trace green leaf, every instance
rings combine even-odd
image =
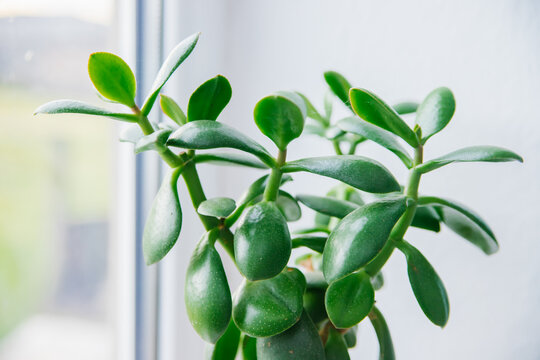
[[[136,144],[138,140],[144,136],[144,135],[138,124],[131,124],[126,127],[127,128],[122,129],[122,130],[119,136],[119,141],[122,142],[127,142],[131,143]]]
[[[330,125],[327,119],[327,118],[320,114],[306,96],[298,92],[296,93],[301,97],[304,102],[306,109],[307,113],[307,117],[311,118],[311,119],[315,120],[324,126]]]
[[[168,138],[172,131],[172,130],[161,129],[154,132],[148,135],[142,137],[136,142],[135,147],[135,153],[139,153],[150,150],[156,150],[159,152],[166,149],[165,144]]]
[[[286,220],[274,202],[262,202],[249,207],[244,214],[240,221],[234,237],[235,256],[238,269],[247,278],[253,281],[274,277],[282,271],[288,262],[291,252],[291,240]]]
[[[384,278],[383,273],[379,271],[379,272],[372,277],[371,278],[371,283],[373,287],[376,291],[381,289],[384,285]]]
[[[306,134],[316,135],[321,137],[326,138],[326,129],[318,124],[314,125],[310,124],[306,124],[304,127],[304,131],[302,131]]]
[[[349,328],[357,324],[367,316],[371,309],[374,303],[374,290],[371,284],[370,277],[363,272],[357,272],[347,276],[330,284],[326,293],[325,302],[327,312],[332,323],[338,328]]]
[[[96,89],[101,95],[108,99],[125,105],[131,107],[135,107],[136,84],[135,77],[129,66],[119,57],[113,54],[105,52],[97,52],[90,55],[88,63],[88,70],[90,78]]]
[[[232,95],[232,90],[229,81],[221,75],[217,75],[216,77],[208,80],[193,92],[189,100],[187,117],[188,121],[203,120],[216,120],[219,115],[229,102]]]
[[[325,360],[325,355],[323,346],[317,330],[313,322],[304,311],[299,321],[292,327],[286,331],[277,335],[270,337],[257,339],[257,355],[258,359],[271,360]]]
[[[258,160],[251,157],[245,156],[242,154],[235,154],[223,153],[221,154],[215,153],[196,154],[194,158],[195,163],[213,163],[219,165],[229,165],[231,164],[244,166],[259,169],[268,169],[268,166]]]
[[[330,327],[329,329],[328,336],[325,347],[326,360],[350,360],[347,345],[342,334],[334,328]]]
[[[172,98],[162,94],[160,96],[160,105],[163,112],[166,115],[176,123],[181,126],[187,122],[186,117],[183,111],[180,107]]]
[[[462,205],[450,200],[434,197],[420,197],[418,201],[419,205],[433,205],[437,211],[442,222],[446,224],[449,228],[479,248],[485,253],[489,255],[494,253],[500,248],[493,232],[484,220],[471,210]]]
[[[255,122],[262,133],[272,140],[280,150],[284,150],[291,141],[297,138],[301,135],[304,125],[305,114],[303,114],[301,108],[292,100],[282,95],[271,95],[260,100],[255,107],[254,112]]]
[[[376,201],[363,206],[343,218],[334,229],[327,240],[323,255],[323,272],[326,280],[330,283],[351,274],[367,264],[376,256],[385,244],[393,227],[406,209],[406,201],[404,197]]]
[[[192,255],[186,274],[185,291],[185,299],[187,314],[192,325],[199,335],[207,342],[214,343],[224,334],[230,324],[232,309],[232,299],[226,275],[219,255],[214,247],[215,242],[219,233],[218,229],[214,229],[203,236]]]
[[[447,293],[441,280],[431,265],[423,255],[415,248],[404,240],[399,242],[398,248],[403,252],[406,258],[409,280],[415,296],[422,310],[429,320],[440,327],[444,327],[448,321],[449,311],[449,303]]]
[[[309,248],[317,252],[321,253],[323,252],[327,237],[315,236],[300,236],[292,239],[292,248],[296,248],[304,246]]]
[[[350,90],[350,96],[352,108],[357,115],[364,120],[377,126],[393,133],[405,140],[410,145],[416,148],[419,144],[417,136],[393,109],[374,94],[364,89],[354,88]]]
[[[349,117],[339,121],[337,126],[344,131],[360,135],[386,148],[399,157],[401,161],[405,164],[407,168],[411,168],[413,165],[413,160],[406,150],[403,148],[395,138],[393,134],[376,126],[362,120],[362,119],[355,117]]]
[[[355,326],[351,328],[343,335],[345,341],[348,348],[353,348],[356,346],[357,340],[357,336],[358,326]]]
[[[277,198],[275,202],[280,211],[281,211],[287,222],[291,222],[296,221],[300,219],[302,214],[301,209],[295,198],[287,192],[280,190],[278,194]]]
[[[452,163],[457,162],[507,162],[514,161],[523,162],[523,159],[517,154],[509,150],[503,148],[492,146],[472,146],[455,151],[445,155],[426,162],[415,169],[421,173],[426,173]]]
[[[320,213],[328,215],[332,217],[343,218],[351,212],[358,208],[357,204],[351,202],[330,197],[324,197],[309,195],[304,195],[300,194],[296,196],[298,200],[307,207]]]
[[[271,167],[275,166],[275,161],[265,148],[250,138],[231,127],[221,123],[211,120],[200,120],[185,124],[174,132],[168,140],[167,145],[177,147],[188,149],[195,149],[234,148],[255,155],[264,163]]]
[[[325,93],[324,100],[325,116],[328,122],[330,122],[333,110],[333,99],[331,91],[328,91]]]
[[[174,72],[179,66],[190,54],[194,48],[199,38],[199,33],[195,33],[185,39],[176,46],[169,54],[159,70],[154,82],[141,110],[143,115],[148,115],[158,95],[162,88]]]
[[[370,320],[373,326],[377,336],[379,343],[379,360],[395,360],[395,354],[393,344],[389,330],[386,322],[383,316],[375,305],[369,315]]]
[[[346,105],[351,108],[351,105],[349,99],[349,92],[352,86],[345,78],[345,77],[338,73],[334,71],[326,71],[324,75],[325,80],[333,93]]]
[[[205,360],[235,360],[239,345],[241,333],[232,320],[231,320],[227,329],[215,345],[207,344]]]
[[[428,230],[436,232],[440,232],[440,218],[437,212],[433,207],[429,206],[420,206],[416,208],[414,217],[412,221],[411,226]]]
[[[325,289],[315,288],[308,288],[303,297],[303,305],[305,310],[308,314],[314,323],[317,324],[329,318],[326,312],[324,301],[325,295]]]
[[[223,197],[217,197],[215,198],[209,199],[202,202],[197,209],[197,212],[202,215],[215,217],[220,218],[224,218],[230,215],[236,208],[236,204],[234,200],[229,198]]]
[[[441,87],[434,90],[427,96],[417,110],[416,123],[421,129],[423,144],[432,136],[442,130],[450,121],[455,111],[455,100],[451,90],[445,87]]]
[[[55,114],[70,113],[92,115],[102,116],[111,118],[117,120],[129,122],[136,122],[139,120],[135,115],[131,114],[112,112],[108,110],[91,105],[80,101],[72,100],[57,100],[42,105],[35,110],[34,115],[41,114]]]
[[[278,275],[270,279],[253,282],[245,279],[235,293],[234,298],[233,319],[241,331],[253,337],[266,337],[281,333],[292,326],[299,320],[302,313],[302,298],[305,288],[305,279],[299,270],[292,268],[287,268]]]
[[[401,103],[395,104],[393,107],[396,112],[401,115],[410,114],[410,113],[414,113],[417,111],[419,104],[415,102],[403,102]]]
[[[257,360],[256,339],[247,335],[244,335],[242,341],[242,360]]]
[[[178,178],[181,174],[182,168],[173,169],[165,178],[154,200],[149,214],[145,224],[143,235],[143,251],[145,260],[148,265],[153,264],[159,261],[167,254],[177,241],[180,233],[182,221],[182,213],[178,196],[177,184]]]
[[[363,191],[374,193],[387,193],[401,190],[399,184],[389,171],[381,164],[374,160],[359,156],[350,155],[307,158],[288,162],[282,167],[282,172],[289,172],[304,171],[327,177],[333,178]]]

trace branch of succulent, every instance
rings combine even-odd
[[[136,83],[132,71],[122,59],[110,53],[95,53],[90,56],[88,67],[90,77],[96,89],[104,98],[127,107],[131,112],[116,112],[74,100],[53,101],[38,108],[35,113],[75,113],[102,116],[132,123],[120,139],[134,144],[135,152],[156,151],[171,168],[156,196],[147,220],[142,241],[146,262],[150,265],[160,261],[176,243],[181,233],[182,212],[178,194],[178,180],[181,176],[206,232],[197,244],[187,269],[185,292],[186,309],[193,327],[208,344],[207,355],[213,359],[235,359],[239,351],[244,359],[276,360],[289,359],[349,359],[349,349],[356,345],[356,326],[368,317],[379,339],[380,359],[395,359],[394,351],[387,323],[375,305],[376,291],[383,286],[382,269],[396,248],[405,256],[410,284],[421,309],[430,321],[443,328],[448,321],[449,301],[442,281],[423,254],[404,238],[410,226],[437,233],[443,224],[487,254],[497,252],[498,244],[492,230],[477,214],[453,200],[418,195],[421,177],[441,167],[458,162],[523,162],[520,156],[506,149],[490,146],[469,147],[424,162],[424,147],[431,138],[445,128],[454,115],[455,103],[452,92],[444,87],[433,90],[421,104],[403,103],[391,107],[370,91],[353,87],[341,74],[327,71],[324,76],[330,90],[321,113],[302,93],[278,92],[259,100],[254,109],[255,124],[277,147],[273,153],[238,130],[216,120],[231,98],[231,87],[227,79],[220,75],[210,79],[195,90],[189,99],[186,112],[171,98],[161,93],[166,82],[195,47],[200,34],[194,34],[180,43],[168,56],[143,104],[135,103]],[[215,163],[253,168],[267,173],[252,184],[237,201],[224,197],[207,199],[197,169],[199,163]],[[356,154],[360,144],[367,141],[375,142],[395,154],[410,172],[405,187],[379,162]],[[281,188],[298,172],[306,172],[336,180],[338,184],[324,195],[292,195]],[[331,143],[336,155],[289,160],[288,145],[304,134],[314,134]],[[245,279],[232,295],[216,243],[224,247]],[[300,203],[316,212],[313,227],[291,233],[288,225],[302,216]],[[162,112],[172,121],[154,125],[148,117],[158,97]],[[334,122],[332,108],[337,98],[347,107],[351,115]],[[412,129],[403,118],[404,113],[416,117]],[[300,248],[295,267],[291,265],[291,253]],[[235,153],[215,151],[222,148],[236,149]]]

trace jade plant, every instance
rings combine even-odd
[[[207,344],[207,357],[213,359],[281,360],[286,359],[349,359],[349,349],[356,345],[357,324],[369,318],[379,341],[380,359],[394,359],[395,355],[388,326],[379,308],[375,305],[376,291],[383,286],[382,268],[396,249],[405,256],[409,281],[420,308],[433,324],[444,328],[449,317],[449,299],[443,283],[430,263],[406,236],[410,226],[437,233],[443,224],[488,255],[498,251],[498,243],[492,230],[475,212],[455,201],[421,194],[419,188],[421,177],[451,163],[523,161],[515,152],[492,146],[472,146],[424,161],[424,148],[430,139],[447,126],[454,114],[455,102],[452,92],[443,87],[432,90],[421,104],[405,103],[390,106],[370,91],[352,86],[342,75],[331,71],[323,74],[329,90],[324,102],[324,111],[320,111],[300,92],[280,91],[263,98],[255,106],[253,114],[256,127],[275,144],[275,149],[269,150],[238,130],[217,120],[231,98],[231,86],[226,78],[219,75],[203,83],[190,95],[186,113],[172,98],[162,94],[163,86],[195,47],[200,34],[194,34],[175,47],[165,61],[143,103],[136,104],[136,80],[128,65],[118,56],[103,52],[91,54],[88,65],[90,79],[103,100],[123,105],[130,111],[118,112],[73,100],[53,101],[38,108],[35,113],[74,113],[101,116],[133,123],[122,135],[121,141],[132,142],[136,153],[155,150],[170,167],[156,196],[146,221],[142,242],[146,263],[151,266],[163,259],[180,238],[182,243],[195,241],[181,237],[182,210],[178,195],[178,179],[182,177],[205,231],[196,246],[187,269],[185,285],[185,304],[192,327]],[[248,167],[264,173],[236,200],[225,197],[207,199],[197,169],[203,162]],[[403,186],[380,162],[356,154],[365,141],[375,142],[395,154],[408,170],[408,178]],[[318,136],[332,144],[335,155],[297,159],[287,153],[288,145],[305,134]],[[336,185],[325,193],[293,195],[282,189],[300,171],[336,180]],[[244,279],[232,295],[217,244],[221,245]],[[312,227],[291,231],[288,223],[300,220],[302,213],[299,203],[316,212]],[[162,111],[171,121],[155,124],[148,119],[158,100]],[[333,104],[340,101],[348,108],[349,116],[333,121]],[[415,119],[412,127],[404,120],[411,117]]]

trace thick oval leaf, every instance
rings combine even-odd
[[[307,117],[308,117],[315,120],[324,126],[328,126],[329,124],[329,120],[322,115],[321,115],[309,100],[306,96],[298,92],[296,93],[301,97],[305,104]]]
[[[288,98],[281,95],[271,95],[260,100],[255,107],[254,112],[254,116],[255,122],[262,133],[272,140],[280,150],[284,150],[291,141],[297,138],[301,135],[304,125],[304,115],[296,103],[292,101]]]
[[[374,290],[371,284],[370,277],[363,272],[357,272],[349,275],[341,279],[330,284],[326,292],[325,303],[329,318],[337,328],[349,328],[357,324],[367,316],[371,309],[374,303]]]
[[[343,335],[345,341],[348,348],[353,348],[355,347],[357,342],[357,338],[358,326],[355,326],[351,328]]]
[[[277,197],[275,202],[279,209],[282,213],[286,220],[286,221],[291,222],[296,221],[300,219],[302,214],[301,209],[295,198],[287,192],[280,190]]]
[[[245,279],[236,292],[234,298],[233,319],[241,331],[253,337],[266,337],[281,333],[292,326],[299,320],[302,313],[303,295],[305,288],[305,280],[299,270],[292,268],[288,268],[278,275],[270,279],[253,282]]]
[[[354,88],[350,90],[350,98],[353,110],[358,116],[366,121],[391,132],[397,135],[406,141],[410,145],[413,147],[417,147],[419,143],[417,136],[393,109],[374,94],[364,89]]]
[[[202,202],[197,209],[197,212],[202,215],[215,217],[220,218],[224,218],[230,215],[236,208],[236,204],[234,200],[229,198],[223,197],[217,197],[215,198],[209,199]]]
[[[125,105],[131,107],[135,106],[136,83],[134,74],[124,60],[113,54],[105,52],[97,52],[90,55],[88,63],[88,70],[90,78],[96,89],[101,95],[108,99]]]
[[[443,328],[448,321],[449,311],[449,303],[447,293],[441,280],[431,265],[423,255],[418,250],[408,243],[404,241],[400,241],[398,248],[406,255],[409,280],[415,296],[422,310],[431,322]]]
[[[219,165],[239,165],[259,169],[268,169],[268,166],[257,159],[242,154],[216,153],[206,153],[195,155],[194,159],[195,163],[213,163]]]
[[[325,306],[324,302],[325,294],[325,290],[318,288],[308,288],[305,293],[303,299],[303,305],[305,310],[308,314],[314,323],[317,324],[327,319],[328,317]]]
[[[235,360],[239,345],[240,339],[241,334],[239,330],[231,319],[228,328],[215,345],[207,344],[205,355],[205,360]]]
[[[306,195],[299,194],[297,197],[298,201],[310,208],[320,213],[328,215],[333,217],[342,218],[358,208],[357,204],[344,200],[340,200],[335,198],[329,197],[322,197],[310,195]]]
[[[338,121],[337,126],[344,131],[360,135],[386,148],[399,157],[401,161],[405,164],[407,168],[411,168],[413,164],[413,160],[405,149],[401,146],[392,133],[388,132],[357,117],[349,117]]]
[[[185,300],[187,313],[192,326],[205,341],[215,343],[222,336],[229,326],[232,310],[232,299],[226,275],[219,255],[214,247],[219,231],[215,229],[203,236],[194,251],[187,269],[185,287]]]
[[[257,339],[257,358],[263,360],[325,360],[325,355],[323,345],[319,336],[317,329],[307,314],[303,312],[300,320],[292,327],[286,331],[277,335],[270,337]]]
[[[419,104],[415,102],[403,102],[401,103],[395,104],[393,107],[396,112],[401,115],[413,113],[417,111]]]
[[[178,195],[177,184],[178,178],[182,170],[181,167],[173,170],[165,177],[161,186],[154,200],[149,214],[145,224],[143,235],[143,252],[145,260],[148,265],[158,262],[167,254],[177,241],[180,233],[182,221],[182,214]]]
[[[100,108],[80,101],[72,100],[57,100],[42,105],[35,110],[34,115],[41,114],[57,114],[70,113],[92,115],[102,116],[111,118],[117,120],[129,122],[137,122],[138,118],[132,114],[119,113]]]
[[[429,206],[417,206],[414,217],[411,223],[411,226],[428,230],[436,232],[440,232],[440,217],[437,212],[433,207]]]
[[[326,280],[330,283],[356,271],[371,261],[379,252],[385,244],[393,227],[406,209],[406,201],[403,196],[395,199],[379,200],[363,206],[343,218],[334,229],[327,240],[323,255],[323,272]]]
[[[229,81],[221,75],[217,75],[217,76],[205,82],[198,88],[194,92],[189,99],[187,121],[204,120],[216,120],[219,115],[229,102],[232,94],[232,90]]]
[[[352,87],[350,83],[346,80],[344,76],[334,71],[326,71],[324,75],[325,80],[333,93],[346,105],[350,107],[349,95],[349,91]]]
[[[267,279],[277,275],[284,269],[289,259],[291,252],[291,240],[286,220],[274,202],[262,202],[248,208],[240,221],[234,237],[235,257],[238,269],[247,278],[253,281],[256,280]]]
[[[374,193],[387,193],[401,190],[399,184],[389,171],[381,164],[374,160],[363,157],[350,155],[307,158],[294,161],[288,162],[282,167],[282,172],[287,172],[304,171],[336,179],[363,191]]]
[[[269,153],[259,144],[250,138],[231,127],[215,121],[209,120],[200,120],[185,124],[174,132],[168,140],[167,145],[177,147],[188,149],[232,148],[247,152],[256,156],[264,163],[271,167],[275,166],[275,161]]]
[[[503,148],[492,146],[474,146],[461,149],[435,159],[426,162],[416,168],[418,172],[425,173],[455,162],[505,162],[514,161],[523,162],[522,157],[511,151]]]
[[[160,105],[163,112],[166,115],[176,123],[181,126],[187,122],[186,117],[183,111],[177,103],[171,98],[161,93],[160,98]]]
[[[453,201],[436,197],[420,197],[418,201],[418,205],[433,205],[436,209],[442,222],[446,224],[449,228],[479,248],[485,253],[489,255],[494,253],[500,248],[493,232],[486,222],[480,218],[477,214],[464,206]]]
[[[340,332],[335,329],[331,327],[328,333],[328,337],[326,342],[325,347],[326,360],[351,360],[348,352],[348,348],[343,336]]]
[[[432,91],[424,100],[417,110],[416,123],[421,129],[422,137],[422,143],[425,143],[430,137],[439,132],[450,122],[455,110],[455,100],[451,90],[443,86]]]
[[[300,236],[302,237],[297,237],[292,240],[292,248],[296,248],[304,246],[309,248],[320,253],[322,253],[324,249],[325,244],[327,240],[327,237],[313,236]]]
[[[242,360],[257,360],[256,339],[247,335],[244,335],[242,339]]]
[[[148,96],[145,101],[141,111],[144,115],[148,115],[160,91],[170,77],[179,66],[190,54],[194,48],[199,38],[199,33],[195,33],[185,39],[180,43],[171,51],[162,65],[155,79]]]
[[[168,138],[172,131],[173,130],[167,129],[160,129],[148,135],[142,137],[136,142],[135,147],[135,153],[139,153],[151,150],[155,150],[159,152],[166,149],[165,144]]]
[[[378,309],[374,306],[371,313],[369,315],[370,320],[373,326],[377,336],[379,343],[379,360],[395,360],[395,354],[393,344],[389,330],[386,322],[383,316]]]

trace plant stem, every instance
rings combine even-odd
[[[371,276],[375,276],[379,272],[390,257],[397,243],[402,240],[414,217],[417,207],[418,191],[421,174],[415,170],[415,167],[423,163],[423,148],[421,144],[419,147],[415,149],[415,154],[414,165],[410,172],[407,186],[405,190],[405,194],[407,197],[407,208],[392,230],[388,240],[381,251],[365,268],[366,273]]]
[[[264,194],[264,201],[275,201],[278,194],[282,176],[281,166],[285,163],[286,159],[287,150],[286,149],[280,150],[277,159],[276,166],[272,170]]]
[[[343,153],[340,147],[339,141],[335,140],[332,141],[334,149],[337,155],[343,155]]]

